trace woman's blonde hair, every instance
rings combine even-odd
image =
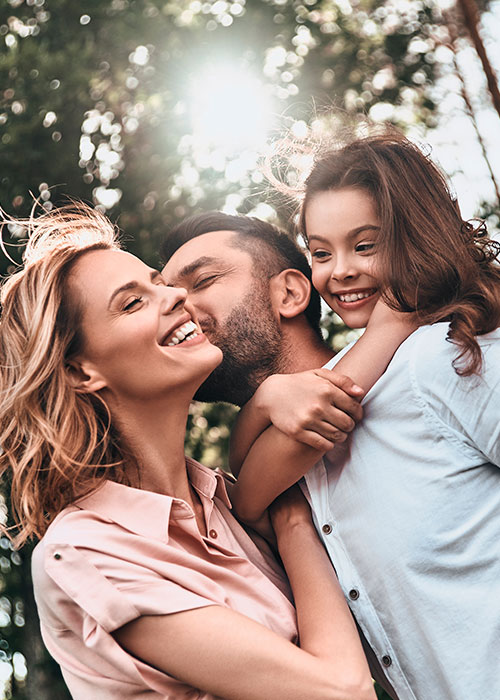
[[[73,204],[28,220],[14,222],[27,228],[29,237],[23,259],[23,266],[6,280],[1,288],[0,347],[0,475],[7,474],[11,490],[12,528],[1,526],[4,533],[16,529],[15,545],[19,546],[33,536],[41,537],[54,517],[67,505],[98,486],[105,477],[125,482],[123,457],[117,436],[113,434],[108,407],[98,395],[81,392],[71,383],[69,361],[81,348],[81,309],[68,290],[68,280],[74,265],[81,255],[91,250],[120,248],[114,227],[103,214],[83,204]]]

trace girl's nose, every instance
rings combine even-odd
[[[338,255],[333,266],[331,275],[333,279],[340,280],[350,279],[356,276],[356,271],[349,256],[340,256]]]

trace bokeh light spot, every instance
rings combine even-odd
[[[271,100],[263,83],[247,71],[222,65],[213,67],[205,72],[197,75],[192,82],[189,101],[189,108],[195,141],[215,148],[222,147],[224,151],[257,147],[263,144],[272,126],[272,109]]]

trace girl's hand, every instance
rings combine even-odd
[[[391,326],[406,329],[409,336],[419,325],[415,314],[397,311],[389,307],[381,297],[375,305],[367,326],[367,330],[382,327],[386,329]]]
[[[265,380],[254,395],[255,406],[267,416],[274,426],[290,437],[315,449],[325,451],[331,449],[335,443],[343,442],[362,416],[362,409],[359,402],[365,392],[349,378],[327,369],[321,368],[288,375],[284,374],[273,375]]]

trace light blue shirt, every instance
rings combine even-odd
[[[400,347],[387,370],[364,399],[364,417],[347,443],[335,447],[305,477],[317,529],[329,553],[353,613],[401,700],[500,700],[500,330],[479,338],[485,362],[481,376],[459,377],[451,367],[458,348],[446,340],[447,324],[442,323],[417,329]],[[341,353],[326,365],[329,369],[340,359]]]

